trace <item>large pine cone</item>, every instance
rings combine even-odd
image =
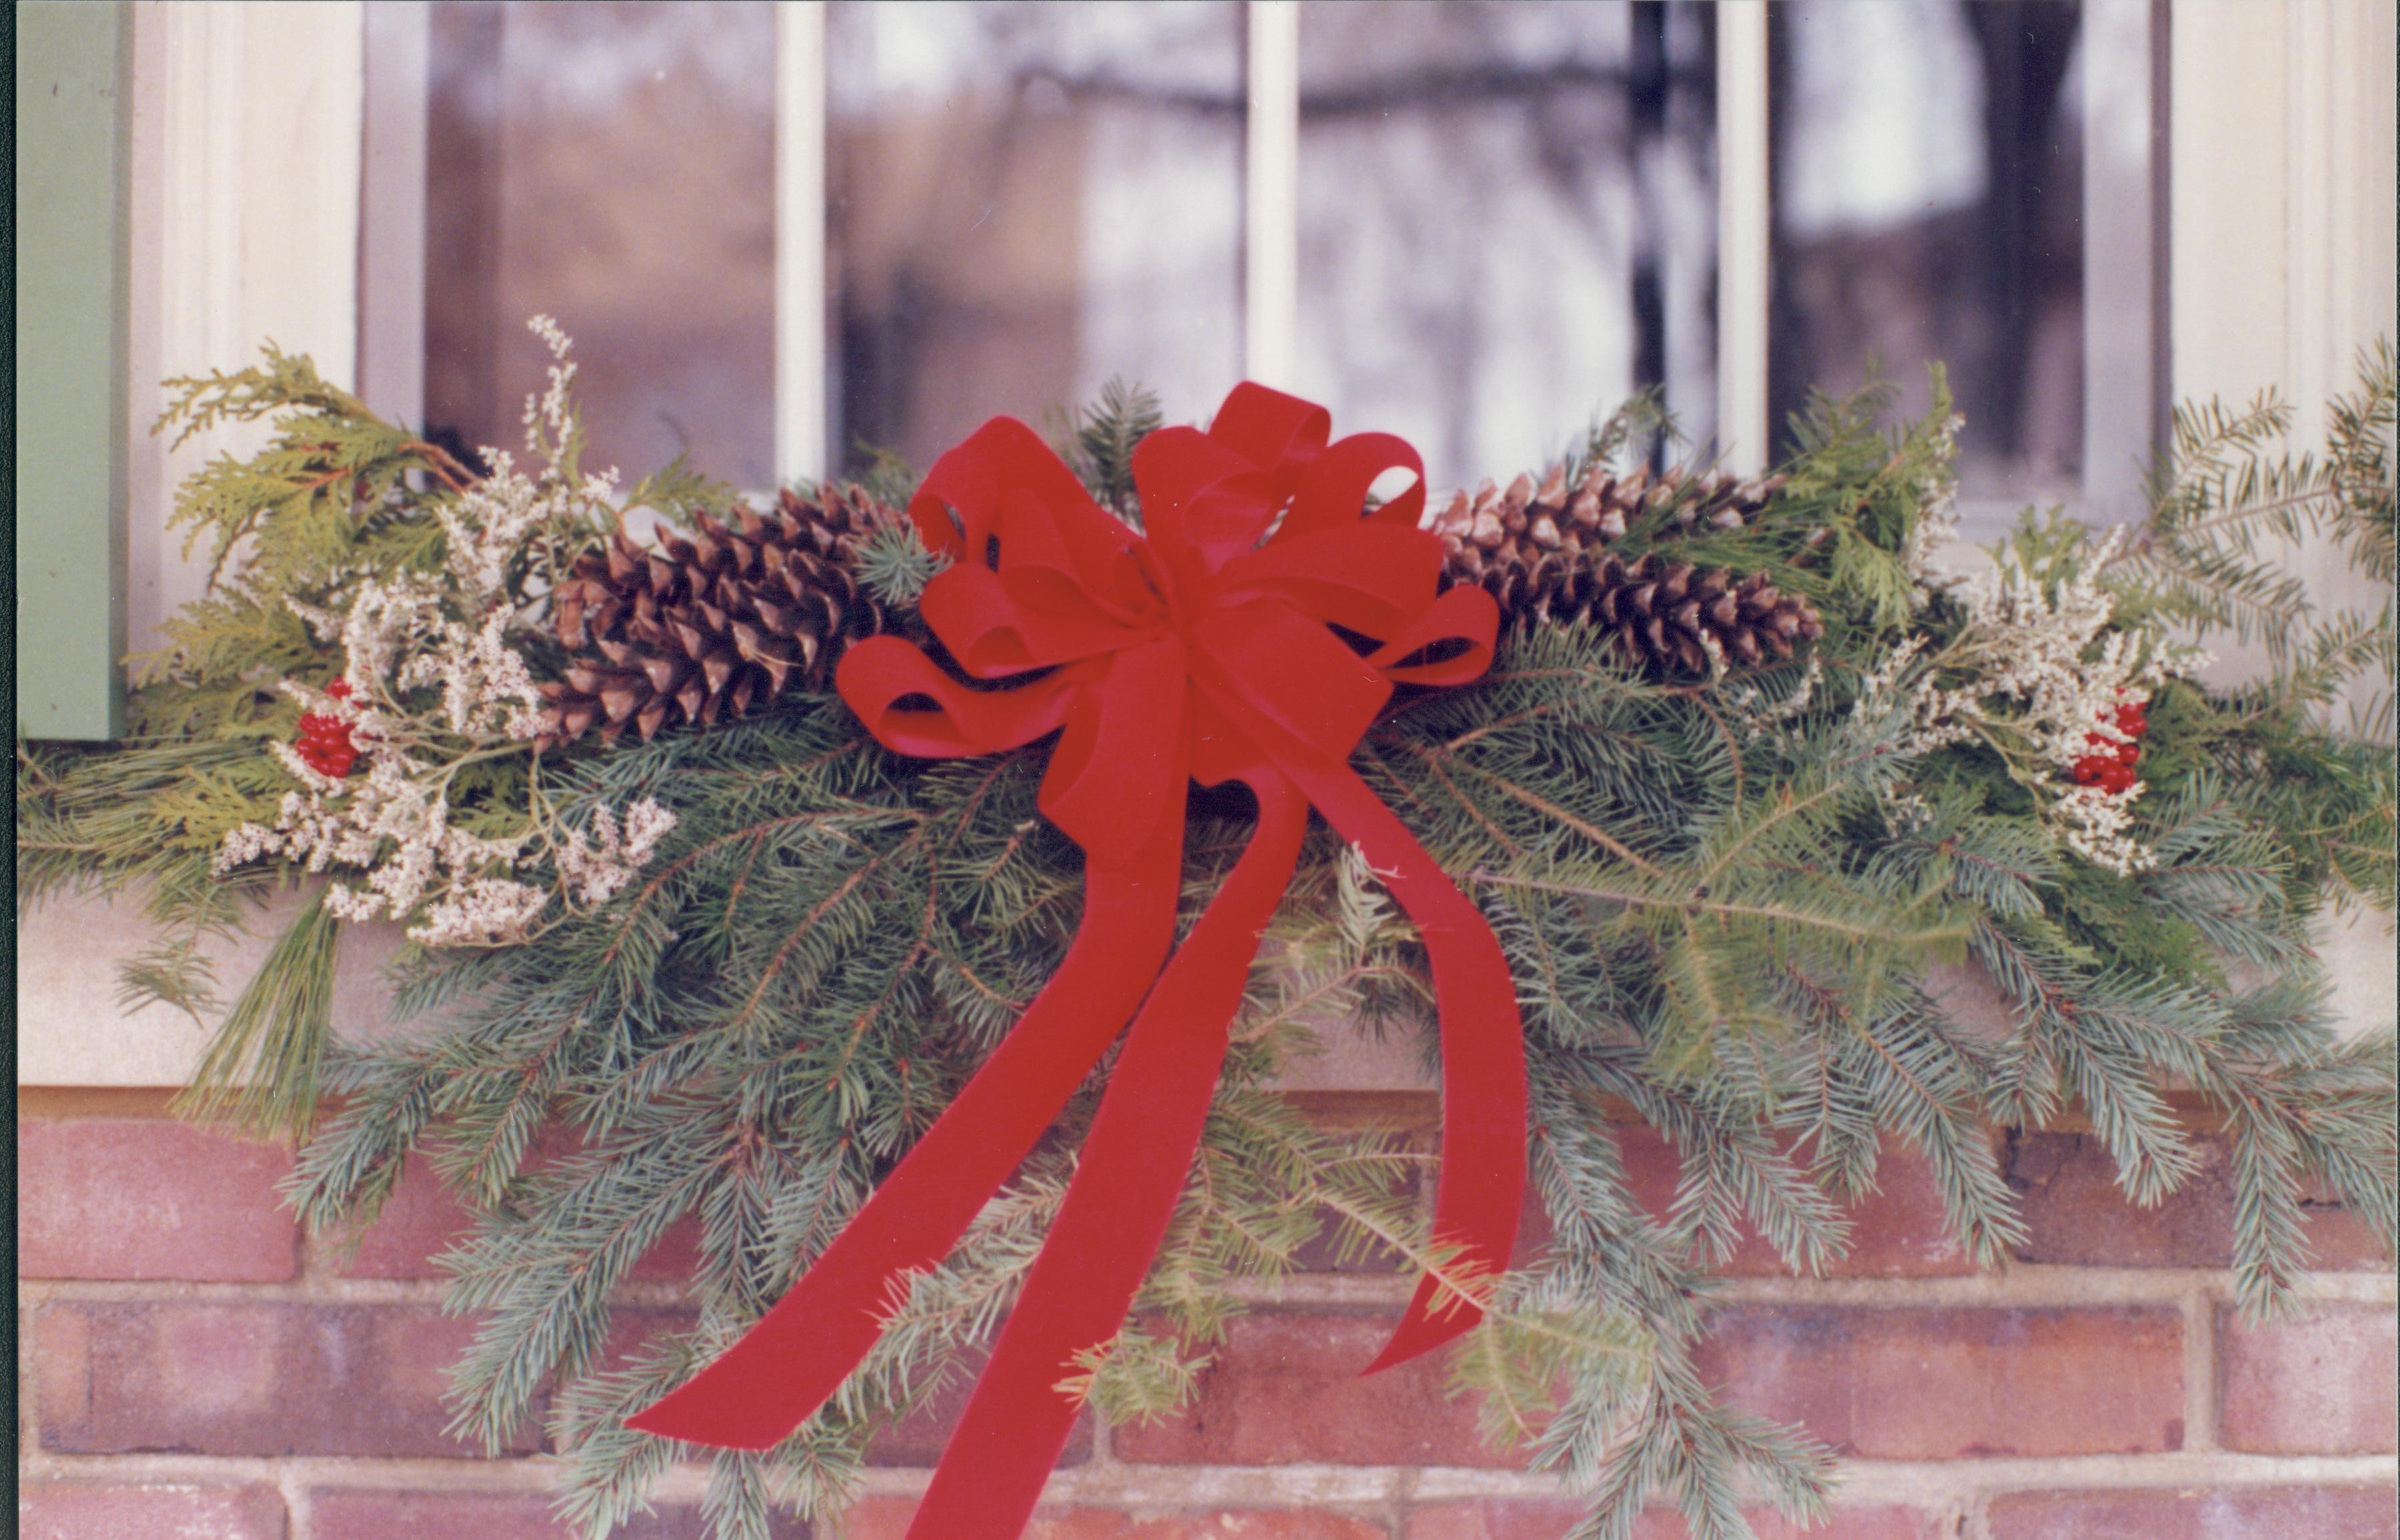
[[[767,515],[736,504],[729,524],[701,511],[689,531],[666,531],[647,550],[616,534],[603,549],[580,557],[552,601],[557,636],[572,656],[561,680],[541,687],[549,702],[543,747],[573,742],[595,727],[611,743],[631,726],[647,741],[671,722],[707,724],[744,714],[792,688],[823,689],[850,642],[891,629],[891,618],[855,574],[858,550],[876,531],[902,524],[901,515],[854,488],[825,487],[811,499],[786,490]]]
[[[1540,483],[1522,473],[1504,489],[1487,482],[1474,496],[1458,492],[1425,523],[1444,542],[1446,580],[1478,584],[1494,596],[1507,622],[1589,623],[1616,634],[1631,656],[1670,673],[1705,674],[1712,641],[1731,665],[1791,657],[1795,644],[1821,635],[1821,620],[1805,599],[1780,593],[1759,574],[1739,579],[1729,568],[1707,570],[1651,552],[1628,565],[1607,548],[1638,519],[1655,515],[1654,530],[1663,536],[1745,527],[1784,484],[1782,477],[1745,480],[1716,472],[1691,474],[1674,469],[1654,478],[1644,467],[1622,477],[1596,465],[1571,485],[1561,469]]]
[[[1538,620],[1595,625],[1619,635],[1630,655],[1668,672],[1696,675],[1709,672],[1709,643],[1713,640],[1728,665],[1747,666],[1792,657],[1796,645],[1821,635],[1821,620],[1803,599],[1780,593],[1759,573],[1739,580],[1729,568],[1702,569],[1652,552],[1627,565],[1611,553],[1548,586],[1523,613]]]

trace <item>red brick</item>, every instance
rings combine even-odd
[[[123,1540],[142,1536],[172,1536],[179,1540],[282,1540],[287,1533],[285,1506],[280,1493],[268,1487],[221,1488],[188,1485],[115,1486],[80,1482],[32,1482],[20,1487],[17,1533],[24,1540]]]
[[[20,1122],[18,1131],[19,1274],[30,1278],[260,1282],[289,1280],[298,1273],[298,1225],[278,1197],[277,1184],[292,1168],[292,1155],[279,1147],[239,1140],[163,1118]]]
[[[1493,1499],[1425,1505],[1411,1509],[1403,1540],[1563,1540],[1590,1510],[1588,1501],[1570,1499]],[[1825,1524],[1803,1530],[1769,1509],[1746,1512],[1757,1540],[1932,1540],[1941,1533],[1937,1519],[1913,1508],[1883,1507],[1836,1507]],[[1678,1513],[1654,1506],[1643,1514],[1634,1526],[1634,1540],[1688,1540],[1689,1527]]]
[[[1975,1455],[2031,1456],[2172,1451],[2184,1441],[2181,1316],[2167,1309],[1863,1309],[1760,1306],[1718,1312],[1698,1357],[1705,1379],[1723,1382],[1737,1403],[1774,1419],[1802,1424],[1812,1435],[1853,1456],[1933,1460]]]
[[[89,1417],[91,1386],[89,1321],[82,1313],[71,1310],[56,1310],[32,1317],[22,1351],[31,1352],[34,1397],[43,1419],[80,1424]]]
[[[2244,1328],[2230,1309],[2219,1315],[2220,1439],[2227,1448],[2251,1452],[2279,1454],[2389,1453],[2400,1444],[2395,1438],[2395,1380],[2400,1380],[2400,1351],[2395,1351],[2395,1317],[2390,1305],[2328,1305],[2299,1320]]]
[[[2089,1266],[2224,1268],[2232,1262],[2233,1203],[2230,1143],[2221,1134],[2199,1134],[2191,1138],[2199,1169],[2172,1196],[2149,1209],[2134,1206],[2117,1184],[2115,1162],[2097,1137],[2083,1134],[2030,1132],[2011,1136],[2007,1170],[2009,1183],[2019,1192],[2028,1237],[2015,1255],[2025,1261]],[[2321,1196],[2308,1204],[2305,1229],[2312,1267],[2327,1271],[2380,1270],[2390,1265],[2368,1225],[2336,1201]]]
[[[446,1435],[443,1392],[474,1329],[473,1324],[416,1307],[163,1302],[54,1304],[41,1311],[35,1320],[36,1381],[43,1448],[79,1454],[160,1451],[229,1455],[470,1456],[482,1448]],[[538,1448],[538,1418],[511,1439],[510,1453]]]
[[[1522,1454],[1496,1451],[1480,1439],[1472,1402],[1445,1395],[1445,1356],[1436,1353],[1366,1378],[1360,1373],[1375,1357],[1395,1323],[1394,1318],[1330,1313],[1263,1312],[1236,1318],[1201,1376],[1198,1400],[1175,1416],[1116,1430],[1112,1442],[1117,1458],[1130,1463],[1271,1465],[1314,1464],[1503,1467],[1522,1463]]]
[[[551,1497],[537,1493],[490,1493],[333,1489],[311,1492],[312,1540],[572,1540],[578,1532],[557,1517]],[[634,1518],[611,1532],[611,1540],[706,1540],[709,1531],[702,1513],[694,1506],[662,1506]],[[777,1540],[806,1540],[809,1526],[789,1513],[777,1513],[769,1532]]]
[[[467,1208],[424,1160],[412,1159],[375,1222],[359,1241],[354,1254],[343,1259],[336,1248],[335,1266],[344,1276],[397,1279],[446,1277],[434,1260],[469,1233],[471,1220]],[[701,1222],[696,1214],[683,1217],[628,1271],[628,1280],[635,1282],[688,1283],[697,1269],[700,1254]],[[579,1146],[573,1131],[553,1125],[539,1138],[528,1167],[538,1166]]]
[[[2317,1191],[2303,1198],[2303,1232],[2309,1250],[2309,1265],[2312,1270],[2328,1272],[2348,1271],[2387,1272],[2393,1269],[2394,1260],[2378,1238],[2373,1225],[2330,1192]]]
[[[603,1372],[623,1369],[656,1340],[672,1332],[690,1331],[697,1324],[697,1311],[688,1307],[619,1307],[611,1313],[608,1329],[597,1356],[595,1368]]]
[[[988,1354],[980,1348],[962,1352],[950,1375],[915,1413],[877,1435],[868,1447],[866,1457],[869,1465],[929,1467],[937,1464],[964,1411]],[[1094,1445],[1093,1417],[1087,1412],[1077,1417],[1057,1464],[1060,1468],[1081,1465],[1090,1460]]]
[[[411,1157],[403,1168],[402,1178],[381,1209],[375,1223],[357,1238],[356,1249],[346,1256],[338,1244],[332,1256],[335,1270],[343,1276],[387,1279],[433,1278],[444,1275],[432,1263],[434,1259],[466,1233],[470,1221],[466,1209],[424,1160]]]
[[[867,1464],[879,1466],[930,1467],[936,1464],[960,1419],[986,1356],[981,1349],[963,1351],[950,1377],[917,1412],[877,1436],[867,1447]],[[615,1312],[596,1366],[605,1370],[621,1368],[653,1339],[666,1332],[689,1330],[698,1320],[695,1310],[660,1307],[625,1307]],[[1083,1464],[1091,1457],[1094,1445],[1093,1419],[1087,1414],[1077,1419],[1057,1465],[1063,1467]]]
[[[671,1223],[660,1238],[628,1271],[627,1278],[630,1282],[688,1285],[699,1270],[702,1255],[702,1222],[697,1213],[690,1213]]]
[[[1929,1162],[1911,1144],[1888,1138],[1879,1154],[1876,1188],[1847,1211],[1850,1249],[1824,1271],[1828,1277],[1903,1277],[1960,1275],[1974,1273],[1975,1265],[1951,1225]],[[1652,1216],[1663,1219],[1672,1206],[1680,1176],[1680,1159],[1673,1146],[1653,1127],[1630,1124],[1617,1129],[1630,1192]],[[1772,1246],[1745,1222],[1736,1252],[1714,1271],[1734,1276],[1792,1276],[1793,1271]],[[1537,1193],[1533,1194],[1519,1247],[1520,1259],[1530,1257],[1548,1242],[1549,1225]]]
[[[2057,1492],[2014,1494],[1992,1499],[1988,1510],[1990,1540],[2391,1540],[2394,1533],[2394,1493],[2391,1487],[2312,1488],[2284,1487],[2216,1491]]]
[[[687,1284],[697,1270],[701,1255],[701,1221],[696,1212],[687,1214],[671,1223],[660,1239],[626,1272],[629,1282]],[[586,1150],[581,1129],[556,1123],[547,1125],[538,1138],[525,1167],[530,1172],[562,1159],[580,1154]]]
[[[1382,1523],[1317,1510],[1224,1509],[1165,1515],[1146,1513],[1139,1516],[1117,1509],[1084,1507],[1043,1507],[1036,1511],[1020,1540],[1391,1540]],[[914,1498],[865,1498],[846,1511],[845,1540],[903,1540],[917,1506]]]

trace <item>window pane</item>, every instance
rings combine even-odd
[[[701,470],[754,489],[772,484],[774,9],[743,4],[472,4],[430,7],[426,414],[430,426],[469,446],[519,447],[524,396],[540,388],[548,354],[524,325],[532,313],[552,313],[574,338],[589,436],[586,464],[639,476],[686,451]]]
[[[859,465],[862,443],[896,450],[920,468],[993,413],[1009,412],[1033,423],[1091,396],[1113,375],[1157,389],[1169,421],[1204,417],[1240,374],[1239,279],[1244,116],[1240,8],[1217,0],[1203,4],[834,4],[828,11],[828,236],[836,293],[830,436],[838,457]]]
[[[1704,5],[1425,4],[1370,0],[1302,9],[1300,389],[1333,406],[1339,427],[1398,431],[1419,445],[1437,485],[1508,473],[1564,448],[1591,417],[1645,385],[1662,385],[1689,431],[1705,438],[1714,424],[1713,16]]]
[[[1927,404],[1926,361],[1943,360],[1966,423],[1959,444],[1962,495],[2065,500],[2078,494],[2083,457],[2082,93],[2077,89],[2082,29],[2077,6],[2053,0],[1998,5],[1950,0],[1792,0],[1770,8],[1776,177],[1770,406],[1779,433],[1811,385],[1837,392],[1857,387],[1876,360],[1912,414]]]

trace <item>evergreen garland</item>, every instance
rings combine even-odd
[[[1663,683],[1579,628],[1521,628],[1480,687],[1398,699],[1353,762],[1484,911],[1512,961],[1528,1036],[1533,1170],[1555,1238],[1507,1277],[1452,1367],[1494,1439],[1523,1442],[1595,1502],[1580,1535],[1627,1537],[1645,1502],[1672,1502],[1700,1537],[1742,1537],[1746,1493],[1802,1521],[1823,1516],[1834,1464],[1807,1436],[1725,1408],[1694,1366],[1717,1263],[1753,1228],[1796,1270],[1821,1271],[1846,1249],[1845,1206],[1873,1190],[1886,1135],[1922,1152],[1969,1252],[1994,1263],[2025,1237],[1987,1131],[2088,1115],[2131,1203],[2156,1204],[2197,1169],[2178,1096],[2196,1093],[2221,1117],[2233,1152],[2236,1285],[2245,1313],[2287,1312],[2306,1288],[2302,1194],[2328,1186],[2391,1246],[2396,1230],[2393,1038],[2336,1039],[2306,928],[2327,902],[2393,908],[2393,609],[2312,618],[2264,540],[2321,532],[2387,592],[2393,579],[2394,355],[2371,351],[2321,458],[2273,455],[2284,409],[2180,412],[2149,521],[2113,547],[2077,526],[2028,519],[2011,546],[2029,583],[2101,585],[2120,628],[2173,623],[2284,636],[2266,678],[2228,691],[2169,676],[2154,688],[2124,870],[2076,853],[2008,721],[1930,733],[1928,703],[1966,690],[1981,610],[1923,570],[1947,484],[1949,408],[1886,435],[1878,393],[1811,404],[1782,490],[1747,527],[1683,537],[1690,559],[1761,572],[1820,607],[1827,631],[1808,659],[1730,678]],[[886,754],[828,697],[798,697],[765,716],[552,762],[541,784],[564,827],[647,799],[674,825],[620,891],[506,947],[404,954],[397,1006],[429,1030],[365,1047],[278,1031],[320,1019],[336,922],[311,907],[233,1008],[255,1062],[299,1052],[316,1077],[278,1106],[291,1126],[325,1089],[341,1100],[303,1149],[290,1197],[316,1231],[369,1225],[415,1152],[472,1203],[476,1227],[447,1259],[454,1307],[485,1314],[453,1386],[457,1431],[498,1446],[540,1402],[566,1458],[563,1511],[594,1536],[630,1519],[679,1449],[620,1424],[740,1335],[784,1290],[943,1108],[1058,963],[1082,903],[1079,855],[1034,810],[1043,750],[933,764]],[[19,890],[145,880],[179,938],[131,969],[131,988],[203,1008],[189,938],[231,921],[271,870],[208,871],[217,843],[285,789],[259,745],[293,726],[273,680],[337,671],[280,602],[337,588],[341,570],[439,567],[443,506],[472,475],[273,353],[265,368],[193,386],[181,416],[279,416],[275,448],[211,468],[186,500],[204,528],[264,552],[184,620],[169,674],[141,693],[142,743],[96,754],[20,743]],[[1084,1394],[1112,1419],[1178,1408],[1255,1279],[1288,1273],[1327,1223],[1343,1256],[1450,1271],[1394,1176],[1428,1158],[1395,1138],[1316,1129],[1268,1086],[1326,1018],[1432,1041],[1423,951],[1357,858],[1318,826],[1258,969],[1183,1202],[1125,1332],[1081,1366]],[[1056,1214],[1107,1064],[943,1268],[917,1280],[875,1352],[828,1407],[775,1451],[710,1454],[712,1533],[751,1540],[779,1506],[823,1517],[843,1506],[873,1433],[921,1404],[996,1326]],[[697,1323],[603,1370],[612,1290],[674,1222],[700,1216]],[[1075,422],[1071,457],[1105,506],[1135,518],[1128,462],[1156,403],[1118,387]],[[1194,917],[1247,836],[1241,807],[1197,797],[1184,906]],[[1682,1163],[1673,1204],[1654,1217],[1630,1191],[1616,1129],[1629,1116],[1664,1134]],[[1986,973],[2016,1013],[1999,1036],[1945,1015],[1926,970],[1963,961]],[[859,558],[880,602],[909,606],[934,567],[920,547],[894,538]],[[1586,457],[1663,447],[1671,426],[1643,402],[1594,431]],[[680,472],[637,494],[670,510],[722,498]],[[578,1151],[535,1165],[538,1132],[568,1124]],[[498,806],[519,795],[501,758],[475,794]],[[541,571],[607,523],[554,533]],[[2328,707],[2366,691],[2341,730]]]

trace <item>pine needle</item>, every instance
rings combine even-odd
[[[239,993],[186,1087],[172,1103],[179,1115],[228,1124],[263,1138],[303,1137],[316,1121],[320,1067],[331,1037],[333,997],[341,926],[326,908],[320,893],[314,894],[276,940],[255,974]]]

